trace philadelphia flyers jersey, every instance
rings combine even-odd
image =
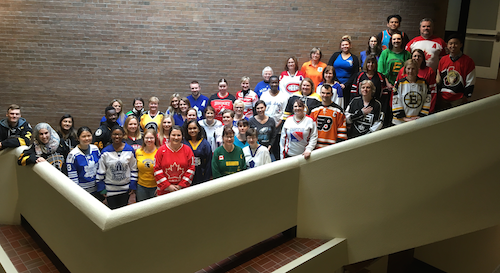
[[[334,103],[333,103],[328,106],[324,106],[322,105],[313,109],[310,115],[313,120],[317,123],[318,139],[317,144],[317,148],[325,147],[347,139],[346,118],[340,106]]]

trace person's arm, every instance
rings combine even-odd
[[[185,146],[183,147],[188,148],[184,150],[186,151],[185,156],[187,161],[189,165],[189,167],[184,173],[182,176],[182,180],[181,181],[178,185],[184,188],[191,186],[195,171],[195,164],[194,155],[190,147]]]
[[[96,180],[97,192],[101,193],[103,195],[107,194],[104,181],[106,172],[106,166],[105,162],[106,158],[106,154],[102,154],[100,158],[98,163],[98,167],[96,176]]]
[[[161,192],[165,192],[167,188],[171,185],[167,179],[163,169],[162,163],[163,153],[164,155],[163,149],[159,149],[156,154],[155,156],[155,160],[154,175],[158,188]]]
[[[32,134],[32,129],[30,125],[26,122],[26,123],[22,125],[22,127],[20,131],[20,136],[16,138],[14,137],[8,138],[0,142],[0,149],[9,148],[13,148],[21,146],[26,146],[30,145],[30,141]]]
[[[100,127],[94,132],[93,137],[93,144],[96,145],[101,151],[104,147],[105,143],[107,143],[107,142],[104,138],[105,133],[103,131],[101,127]]]
[[[347,134],[346,118],[344,114],[342,113],[340,113],[336,115],[337,123],[337,136],[336,143],[341,142],[348,139]]]
[[[387,78],[388,69],[387,64],[387,59],[386,61],[387,55],[387,50],[382,51],[382,52],[379,58],[377,68],[378,66],[377,71],[383,75]]]
[[[218,164],[219,160],[218,159],[219,156],[218,149],[214,152],[212,159],[211,167],[212,169],[212,175],[213,179],[215,179],[221,177],[222,175],[220,171],[220,168]]]
[[[276,138],[277,132],[277,131],[274,119],[270,117],[269,118],[271,124],[270,129],[271,127],[270,137],[271,135],[269,144],[268,149],[269,151],[271,148],[271,146],[274,142]]]
[[[137,160],[135,156],[135,153],[132,154],[134,155],[130,158],[129,162],[130,172],[130,182],[129,189],[134,191],[137,189],[138,171]]]
[[[207,159],[207,160],[206,164],[204,168],[204,172],[203,181],[207,181],[211,179],[210,178],[212,174],[212,165],[211,167],[212,159],[212,152],[211,145],[210,145],[207,140],[204,152]]]
[[[305,148],[305,150],[303,154],[306,160],[307,159],[309,158],[312,151],[316,147],[318,136],[317,126],[315,122],[312,122],[310,128],[308,128],[310,131],[309,139],[308,144]]]
[[[72,154],[69,154],[66,160],[66,164],[68,175],[68,176],[74,183],[79,184],[78,173],[77,169],[77,165],[75,165],[76,156]]]
[[[359,96],[358,89],[359,84],[359,80],[362,75],[365,72],[359,72],[357,76],[353,82],[351,86],[350,95],[350,101],[352,101],[352,99],[358,96]]]
[[[292,116],[293,110],[293,104],[295,101],[297,99],[293,97],[295,96],[291,96],[288,101],[285,108],[282,118],[282,120],[286,120],[291,114]]]
[[[395,86],[394,85],[392,100],[392,111],[394,118],[401,120],[406,117],[404,110],[403,102],[400,97],[399,86],[399,82],[397,82]]]
[[[429,89],[431,96],[431,102],[430,109],[430,113],[434,113],[438,95],[437,93],[436,74],[433,69],[429,69],[429,80],[428,85],[429,83]]]
[[[280,158],[283,159],[284,159],[285,146],[286,140],[286,130],[285,125],[287,124],[284,124],[281,132],[280,145]]]
[[[356,55],[352,54],[351,55],[353,60],[353,64],[351,73],[350,77],[346,83],[345,84],[346,87],[349,88],[346,92],[349,92],[351,88],[350,86],[352,85],[355,79],[359,72],[359,61]]]
[[[424,104],[418,116],[420,117],[424,117],[428,115],[429,115],[429,113],[431,105],[431,94],[428,87],[427,83],[425,83],[424,86],[424,93],[423,95],[425,99]]]
[[[465,84],[464,82],[465,87],[464,94],[466,98],[470,98],[471,97],[474,90],[474,87],[476,80],[475,65],[472,59],[469,59],[469,63],[467,65],[467,72],[468,72],[465,78]]]
[[[24,166],[37,163],[38,156],[36,154],[34,145],[31,146],[31,147],[23,151],[20,155],[18,159],[18,165]]]

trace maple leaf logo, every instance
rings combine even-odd
[[[168,180],[170,183],[175,182],[180,182],[185,171],[184,168],[183,168],[175,162],[175,163],[170,166],[170,167],[166,169],[166,173],[168,177]]]
[[[425,59],[426,61],[430,59],[432,56],[432,55],[428,53],[428,52],[424,50]]]

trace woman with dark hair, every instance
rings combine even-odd
[[[123,126],[126,118],[128,116],[124,114],[123,107],[123,102],[119,99],[114,99],[110,102],[109,106],[112,106],[115,110],[117,115],[117,119],[116,122],[121,126]],[[104,115],[101,120],[101,123],[106,121],[106,117]]]
[[[80,143],[68,154],[66,162],[68,172],[68,176],[73,182],[77,184],[100,201],[104,200],[103,196],[97,192],[96,181],[96,176],[98,167],[98,163],[100,156],[100,152],[98,147],[92,144],[92,133],[89,127],[84,126],[79,128],[77,132],[77,136]]]
[[[202,128],[199,123],[195,119],[190,121],[186,122],[186,132],[184,132],[185,139],[184,142],[186,145],[192,149],[194,155],[195,165],[195,172],[192,185],[200,184],[209,180],[211,176],[211,169],[212,151],[210,143],[202,136]]]
[[[244,147],[243,150],[245,157],[246,164],[248,168],[254,168],[266,164],[271,163],[271,159],[269,151],[265,146],[259,144],[257,134],[257,130],[254,128],[249,128],[246,133],[247,141],[249,144],[249,146]]]
[[[223,145],[217,148],[214,152],[212,159],[212,173],[214,179],[231,174],[247,169],[244,155],[242,149],[239,147],[234,145],[234,138],[235,134],[231,125],[225,125],[223,128]]]
[[[289,98],[283,115],[283,120],[289,117],[294,111],[293,106],[295,101],[300,100],[305,103],[305,107],[306,115],[310,114],[311,111],[322,104],[320,95],[315,92],[313,88],[314,83],[310,78],[306,78],[301,82],[299,91],[295,93]]]
[[[215,109],[215,119],[216,119],[222,122],[222,117],[223,111],[227,109],[232,110],[233,108],[233,102],[237,99],[227,91],[228,84],[226,79],[223,78],[218,81],[218,87],[219,91],[211,96],[209,101],[209,105]]]
[[[166,144],[160,147],[157,152],[155,158],[155,178],[157,185],[157,196],[162,195],[185,188],[191,186],[193,177],[195,172],[195,161],[193,152],[188,146],[183,144],[183,132],[181,127],[175,124],[170,131],[169,140]]]
[[[121,126],[116,125],[111,130],[112,143],[103,149],[99,161],[99,165],[97,173],[97,191],[107,198],[107,203],[109,208],[114,209],[128,205],[129,195],[136,191],[137,183],[137,161],[135,157],[134,149],[123,141],[124,131]]]
[[[271,149],[271,145],[274,143],[277,132],[276,131],[276,125],[274,119],[269,117],[265,115],[266,109],[266,103],[260,99],[256,104],[256,110],[257,114],[249,120],[249,126],[256,129],[257,134],[258,142],[265,147],[270,151]]]
[[[378,72],[382,73],[389,81],[389,88],[392,88],[396,81],[397,76],[399,71],[403,65],[405,61],[411,58],[411,54],[405,50],[405,46],[403,43],[403,39],[401,33],[394,33],[391,37],[391,42],[388,49],[383,51],[378,61]]]
[[[304,63],[301,68],[301,71],[305,78],[310,78],[313,82],[312,88],[314,89],[322,80],[323,82],[323,70],[328,65],[322,62],[321,63],[322,53],[320,49],[320,48],[315,47],[311,49],[310,54],[310,61]]]
[[[426,80],[427,84],[428,84],[431,95],[431,102],[430,113],[433,113],[434,111],[437,99],[436,82],[436,72],[432,68],[427,66],[425,60],[425,53],[420,49],[414,49],[411,53],[411,59],[416,60],[419,67],[418,72],[418,77]],[[403,69],[401,69],[397,77],[397,81],[407,76]]]
[[[346,110],[346,120],[347,124],[351,124],[347,132],[349,139],[373,132],[382,128],[384,114],[381,110],[381,103],[372,96],[375,95],[375,86],[371,80],[364,80],[359,84],[361,96],[353,99]]]
[[[175,125],[182,126],[187,118],[187,113],[188,111],[191,107],[190,102],[186,97],[182,97],[179,101],[179,110],[180,110],[178,114],[177,113],[173,115],[173,118],[175,122]]]
[[[33,129],[33,133],[31,139],[31,144],[29,148],[23,151],[19,157],[18,164],[24,166],[31,164],[34,164],[45,161],[52,165],[65,174],[67,174],[67,170],[65,161],[69,152],[68,147],[60,139],[58,134],[52,128],[48,123],[38,123]]]
[[[131,146],[135,150],[139,149],[142,146],[143,142],[141,135],[141,133],[139,127],[139,119],[134,115],[132,115],[127,117],[125,121],[124,127],[125,134],[124,138],[125,142]]]
[[[158,141],[156,132],[152,129],[148,129],[144,135],[144,140],[141,147],[135,151],[135,155],[137,160],[138,174],[138,178],[136,196],[136,201],[138,202],[146,200],[155,197],[156,195],[157,184],[154,175],[155,157],[157,150],[156,144]]]
[[[131,116],[131,115],[135,116],[139,121],[144,112],[145,112],[144,107],[144,100],[140,97],[136,97],[138,98],[134,98],[132,106],[133,106],[133,109],[125,114],[127,115],[125,116]]]
[[[332,101],[338,105],[343,109],[344,109],[344,99],[342,87],[341,87],[340,83],[336,80],[336,76],[335,69],[333,66],[328,66],[324,69],[323,73],[323,77],[324,81],[319,84],[316,89],[316,92],[319,96],[321,93],[321,89],[323,85],[327,84],[331,86],[333,94]]]
[[[297,60],[294,56],[290,56],[287,60],[284,67],[284,71],[280,74],[279,79],[279,90],[284,91],[289,95],[290,95],[298,91],[300,83],[305,77],[303,73],[300,70],[299,64]]]
[[[365,67],[365,63],[366,59],[368,56],[372,56],[376,58],[377,62],[382,51],[382,49],[381,44],[379,40],[376,36],[371,36],[368,42],[368,47],[366,51],[362,51],[360,54],[361,67]]]
[[[238,133],[235,137],[234,141],[234,145],[235,145],[241,148],[248,146],[248,144],[246,141],[246,131],[248,130],[249,126],[249,124],[247,120],[244,119],[237,122]]]
[[[343,90],[344,100],[346,103],[350,101],[350,94],[351,86],[356,76],[359,71],[359,61],[356,55],[352,54],[351,51],[352,44],[351,43],[351,37],[348,35],[344,35],[341,40],[340,45],[341,50],[333,54],[327,64],[335,68],[337,79],[340,83]]]
[[[59,129],[57,132],[61,140],[63,141],[70,151],[78,144],[78,140],[76,130],[74,127],[74,121],[73,117],[69,114],[64,114],[61,118],[59,122]]]
[[[212,151],[213,151],[218,147],[217,144],[215,134],[215,133],[219,127],[220,129],[223,125],[221,121],[215,119],[215,109],[211,106],[210,105],[206,107],[204,114],[205,119],[201,120],[200,124],[204,129],[206,133],[207,137],[207,141],[210,143]]]
[[[318,137],[317,126],[313,119],[305,114],[305,103],[301,100],[296,100],[293,104],[294,115],[289,117],[285,122],[282,129],[280,145],[282,153],[281,155],[281,159],[302,154],[306,160],[309,158],[312,151],[316,146]]]

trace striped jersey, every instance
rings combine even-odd
[[[316,122],[317,126],[318,135],[317,148],[325,147],[347,139],[346,118],[340,106],[334,103],[327,106],[322,105],[318,107],[313,109],[310,115],[312,119]]]

